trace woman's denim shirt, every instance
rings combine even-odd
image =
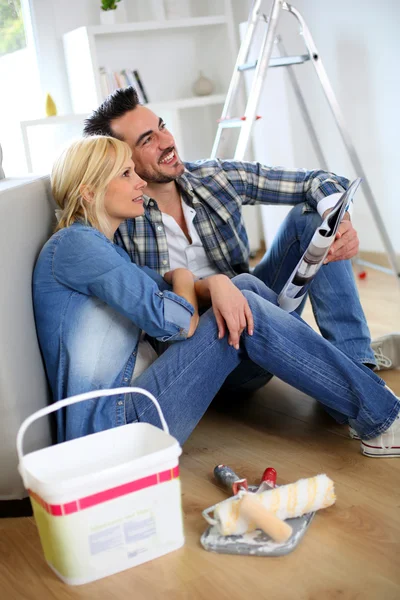
[[[162,341],[182,340],[187,337],[193,306],[183,298],[173,293],[162,277],[150,269],[133,264],[125,251],[114,244],[95,228],[78,223],[53,234],[41,251],[33,274],[33,297],[37,332],[54,401],[91,390],[128,386],[131,382],[141,330]],[[125,424],[125,395],[105,397],[76,404],[57,412],[58,438],[59,442]],[[114,411],[109,410],[109,402],[113,403]]]

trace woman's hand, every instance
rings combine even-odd
[[[167,284],[172,285],[172,276],[174,272],[174,270],[171,270],[166,273],[165,274],[163,277]]]
[[[254,325],[252,313],[246,299],[242,293],[231,281],[226,275],[214,275],[202,280],[196,281],[196,291],[203,300],[208,292],[218,327],[219,339],[225,335],[227,329],[229,333],[228,343],[238,349],[239,347],[240,336],[246,327],[249,335],[253,334]]]

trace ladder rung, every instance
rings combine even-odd
[[[229,119],[224,119],[220,121],[219,121],[218,125],[222,128],[238,128],[242,126],[244,124],[245,120],[241,118],[231,118]]]
[[[309,60],[310,60],[310,56],[307,54],[303,55],[282,57],[275,57],[271,58],[269,63],[269,67],[289,66],[293,64],[301,64]],[[243,71],[255,69],[258,63],[258,60],[252,62],[243,64],[238,67],[238,71]]]
[[[310,56],[307,54],[302,55],[294,56],[287,56],[271,58],[269,63],[269,67],[288,66],[294,64],[301,64],[310,60]]]
[[[238,71],[243,71],[255,69],[257,65],[258,61],[259,60],[257,60],[250,63],[245,63],[241,65],[238,66]]]
[[[247,118],[246,116],[241,116],[243,117],[238,117],[226,118],[218,120],[218,123],[220,127],[225,128],[237,128],[242,126],[243,125]],[[255,120],[258,120],[262,118],[260,115],[256,115]]]

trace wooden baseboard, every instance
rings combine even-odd
[[[387,267],[391,267],[387,254],[383,252],[360,251],[358,255],[360,259],[382,266]],[[397,264],[400,265],[400,255],[397,255]]]
[[[4,500],[0,501],[0,518],[11,518],[32,516],[32,508],[29,497],[19,500]]]
[[[357,256],[361,259],[380,266],[391,268],[387,254],[384,252],[360,251]],[[251,266],[255,266],[261,259],[264,255],[266,250],[265,243],[262,239],[261,243],[260,248],[255,256],[250,261]],[[400,267],[400,256],[398,253],[396,256],[397,260],[397,263]]]

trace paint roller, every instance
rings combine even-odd
[[[299,517],[307,513],[331,506],[335,501],[334,482],[323,473],[312,478],[302,479],[297,482],[254,494],[243,491],[236,496],[228,499],[212,507],[213,511],[212,521],[208,516],[209,511],[204,511],[205,518],[212,524],[217,524],[222,535],[239,535],[253,531],[258,528],[262,529],[276,541],[284,541],[288,539],[290,526],[284,523],[285,519]]]
[[[239,495],[240,500],[239,509],[242,516],[254,525],[254,528],[261,529],[271,537],[275,542],[284,542],[288,540],[292,533],[292,528],[286,523],[268,511],[258,502],[253,493],[249,492],[247,479],[241,478],[228,466],[221,464],[215,467],[214,474],[216,481],[224,487],[233,492],[234,496]],[[258,492],[274,487],[276,482],[276,471],[272,468],[267,468],[264,472]]]
[[[248,522],[248,532],[259,528],[266,533],[276,542],[282,543],[287,541],[292,534],[292,530],[291,526],[277,517],[263,506],[258,500],[257,494],[245,492],[239,502],[240,517]]]

